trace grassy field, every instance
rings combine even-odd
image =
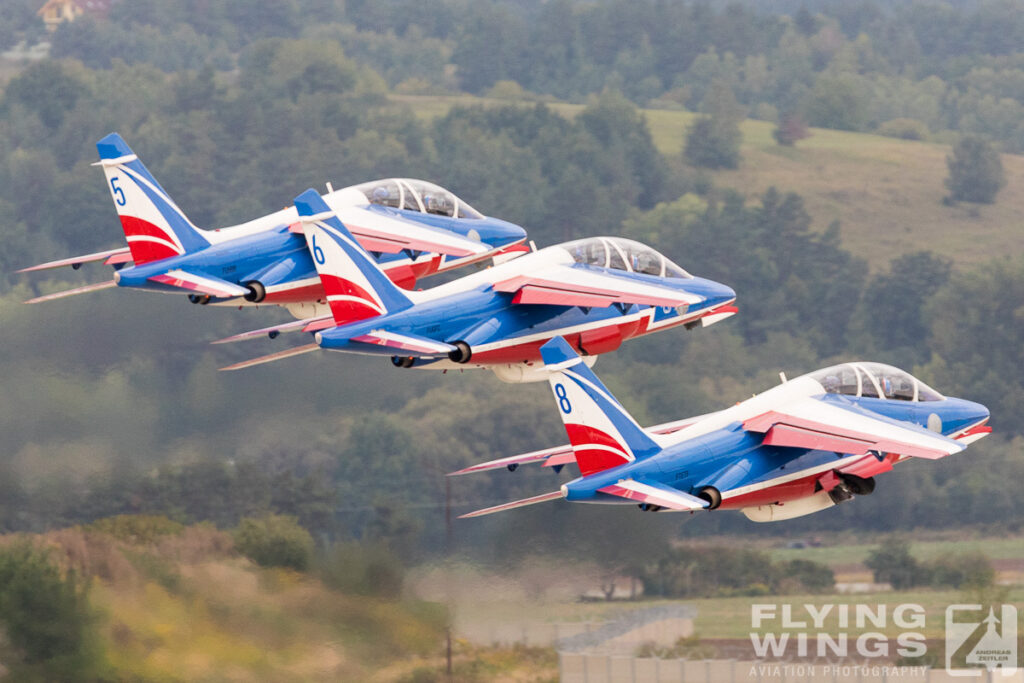
[[[1024,155],[1003,155],[1007,184],[992,206],[963,205],[951,207],[942,205],[949,144],[907,141],[873,135],[811,128],[811,136],[792,147],[779,147],[772,138],[773,123],[749,120],[743,123],[742,165],[736,170],[711,173],[716,184],[756,195],[771,186],[802,194],[817,229],[825,229],[834,219],[841,222],[844,245],[859,256],[866,259],[872,269],[884,268],[894,255],[928,249],[962,264],[974,264],[999,256],[1024,252]],[[684,111],[644,110],[655,142],[661,153],[679,158],[686,129],[695,115]],[[453,106],[475,104],[495,106],[510,102],[469,96],[395,96],[395,100],[409,105],[424,120],[443,115]],[[549,106],[567,116],[575,115],[583,106],[557,103]]]
[[[918,560],[931,560],[945,556],[959,554],[983,554],[991,560],[1024,560],[1024,538],[1016,537],[917,542],[911,545],[911,552]],[[858,544],[791,549],[787,548],[774,548],[769,551],[773,560],[780,561],[799,559],[807,559],[833,566],[862,563],[873,549],[878,547],[878,543],[864,543]]]
[[[717,639],[747,639],[751,630],[751,606],[755,604],[776,604],[776,615],[781,615],[781,605],[791,605],[793,620],[806,619],[803,605],[809,604],[819,608],[825,604],[848,605],[850,610],[857,610],[856,605],[864,605],[873,610],[884,604],[888,613],[898,605],[911,604],[922,607],[926,615],[924,634],[929,638],[942,638],[945,610],[949,605],[970,602],[973,598],[968,594],[951,590],[914,590],[910,591],[891,591],[850,595],[795,595],[690,599],[678,601],[648,601],[605,603],[555,602],[529,603],[519,601],[482,603],[473,606],[475,622],[484,615],[503,624],[533,621],[564,623],[573,622],[601,622],[615,619],[617,614],[659,605],[684,603],[698,608],[694,624],[695,632],[700,638]],[[892,636],[899,632],[898,625],[887,623],[887,628],[877,629],[868,622],[858,626],[851,617],[847,632],[856,634],[877,630]],[[1018,586],[1007,591],[1006,599],[1009,604],[1024,604],[1024,587]],[[838,606],[826,620],[826,627],[837,626]],[[807,630],[803,629],[780,629],[778,618],[765,628],[777,630]]]

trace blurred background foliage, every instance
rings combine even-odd
[[[119,246],[123,240],[94,161],[96,139],[119,131],[196,224],[210,228],[234,224],[283,207],[306,187],[341,186],[392,175],[422,177],[448,187],[485,213],[519,223],[540,246],[595,234],[621,234],[648,242],[691,271],[734,286],[742,314],[705,332],[673,331],[636,341],[601,359],[596,370],[641,422],[652,423],[721,408],[774,384],[780,369],[794,376],[843,359],[874,359],[908,368],[941,391],[987,403],[997,435],[946,461],[907,464],[883,479],[872,498],[787,523],[786,531],[981,526],[1020,531],[1017,482],[1023,479],[1020,350],[1024,334],[1024,260],[1015,253],[983,265],[963,265],[925,251],[898,256],[849,252],[839,223],[820,226],[795,188],[746,194],[717,187],[709,175],[655,149],[641,106],[711,111],[724,106],[749,117],[799,116],[810,125],[945,140],[971,132],[1006,152],[1024,152],[1024,6],[1020,2],[938,3],[713,3],[415,0],[293,0],[256,4],[240,0],[135,0],[115,4],[107,17],[83,17],[55,31],[49,57],[7,71],[0,101],[0,374],[0,530],[37,531],[127,513],[165,515],[180,523],[207,521],[232,529],[242,518],[284,514],[307,530],[318,548],[354,542],[406,564],[445,553],[445,500],[459,511],[554,489],[571,474],[520,470],[445,482],[444,473],[473,462],[561,443],[565,438],[544,385],[505,386],[486,372],[436,374],[397,370],[386,361],[318,354],[238,373],[218,374],[216,368],[263,351],[265,346],[210,347],[209,340],[283,319],[283,311],[199,308],[184,299],[118,291],[28,308],[19,303],[35,294],[98,279],[95,268],[24,278],[14,269],[52,258]],[[455,551],[485,562],[513,562],[524,550],[605,558],[658,548],[674,537],[762,530],[738,515],[656,516],[555,504],[455,525]],[[396,94],[518,95],[526,104],[454,107],[438,118],[421,117]],[[4,3],[0,42],[37,41],[44,35],[28,2]],[[362,564],[330,573],[339,585],[357,585],[369,571]],[[574,118],[556,111],[553,98],[586,105]]]

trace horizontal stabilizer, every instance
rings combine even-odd
[[[179,269],[175,269],[164,274],[152,276],[148,279],[152,281],[215,297],[226,298],[244,296],[249,293],[248,289],[239,285],[207,275],[202,275]]]
[[[318,350],[319,346],[315,343],[289,349],[275,353],[241,362],[221,368],[220,371],[232,371],[272,362]]]
[[[53,261],[34,266],[21,269],[15,272],[21,273],[37,271],[62,267],[67,266],[75,267],[88,262],[103,261],[109,265],[131,261],[131,259],[128,247],[124,247],[75,257]],[[124,256],[128,256],[126,260],[118,260]]]
[[[660,483],[636,481],[630,478],[598,489],[600,492],[621,497],[650,505],[681,511],[700,510],[709,507],[709,502]]]
[[[521,507],[554,500],[560,499],[564,496],[561,491],[548,493],[479,510],[458,516],[461,518],[469,518],[482,516]]]
[[[514,467],[524,464],[543,462],[543,466],[554,466],[575,462],[575,456],[570,445],[564,445],[556,447],[510,456],[471,466],[449,473],[448,476],[456,476],[503,468]]]
[[[113,281],[108,281],[84,286],[38,297],[25,301],[26,304],[34,304],[100,290],[109,288],[116,287],[117,283]]]
[[[334,327],[334,322],[332,316],[322,316],[324,317],[302,319],[245,332],[211,342],[213,344],[221,344],[230,343],[272,335],[276,336],[280,333],[299,331],[311,332],[322,328],[313,326],[317,323],[322,322],[326,323],[323,327]]]
[[[384,330],[374,330],[368,333],[351,338],[349,341],[372,345],[382,346],[397,353],[419,356],[444,356],[453,351],[458,350],[455,346],[418,335],[408,334],[401,334]]]
[[[543,467],[553,467],[566,464],[575,463],[575,455],[569,443],[558,446],[493,460],[488,462],[473,465],[451,473],[447,476],[455,476],[504,468],[540,462]],[[670,434],[693,424],[705,418],[710,414],[664,423],[647,428],[645,431],[654,434]]]

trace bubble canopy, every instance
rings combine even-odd
[[[482,219],[484,216],[446,189],[428,182],[414,179],[392,178],[372,181],[354,186],[356,190],[362,192],[370,203],[393,208],[458,218]]]
[[[628,239],[613,237],[595,237],[572,241],[559,245],[569,253],[577,263],[669,278],[692,279],[690,274],[655,250],[643,244]]]
[[[809,375],[823,386],[826,392],[854,396],[909,401],[937,401],[944,400],[943,396],[905,371],[885,364],[869,362],[858,362],[838,365],[823,369]]]

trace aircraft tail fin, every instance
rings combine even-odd
[[[661,447],[633,418],[614,397],[563,338],[556,337],[540,348],[552,389],[582,476],[586,476],[639,459],[648,457],[660,451]]]
[[[103,167],[109,189],[121,222],[133,261],[138,265],[198,250],[211,244],[203,232],[192,223],[150,173],[123,139],[115,132],[97,142],[100,161],[96,164]]]
[[[315,190],[309,189],[294,200],[314,263],[320,277],[335,323],[341,325],[406,309],[414,305],[409,297],[391,281],[374,260],[355,239]]]

